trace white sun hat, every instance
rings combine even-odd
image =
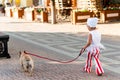
[[[91,27],[96,27],[96,26],[98,22],[98,18],[94,17],[96,18],[88,18],[87,21],[87,25]]]

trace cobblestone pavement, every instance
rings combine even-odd
[[[74,62],[67,64],[63,64],[55,62],[37,58],[35,57],[31,57],[34,59],[35,63],[35,67],[33,76],[31,77],[26,73],[23,72],[20,67],[19,62],[19,56],[18,52],[21,50],[25,50],[32,53],[47,57],[64,61],[72,59],[78,55],[79,51],[80,48],[85,44],[87,36],[87,33],[85,32],[80,32],[74,33],[70,31],[66,32],[63,32],[59,31],[55,32],[53,28],[48,31],[52,30],[51,31],[53,32],[42,32],[42,30],[34,31],[36,26],[36,24],[32,23],[18,22],[10,21],[13,23],[6,22],[2,21],[0,21],[1,22],[0,26],[6,26],[3,28],[0,27],[1,31],[2,32],[10,35],[9,46],[9,52],[12,58],[10,59],[1,58],[0,61],[0,70],[1,68],[0,75],[0,80],[118,80],[120,79],[119,74],[120,76],[120,56],[119,52],[120,46],[119,48],[120,42],[120,38],[119,36],[105,35],[102,37],[102,41],[105,46],[106,46],[106,50],[102,51],[100,58],[101,61],[104,69],[105,69],[105,73],[104,75],[100,77],[96,76],[94,69],[94,63],[93,65],[92,72],[89,74],[82,71],[83,66],[84,68],[86,58],[86,54],[83,54],[79,59]],[[33,26],[32,29],[27,27],[29,26],[27,25]],[[22,26],[22,23],[23,24],[25,25]],[[26,26],[28,30],[26,30]],[[8,25],[9,29],[7,27]],[[38,28],[38,23],[37,26]],[[11,27],[11,31],[10,29]],[[22,30],[23,28],[23,32]]]
[[[96,76],[94,69],[94,64],[93,66],[92,73],[88,74],[82,71],[82,69],[85,63],[85,60],[86,54],[83,54],[77,61],[67,64],[63,64],[45,60],[36,58],[34,56],[33,58],[35,62],[35,66],[34,75],[33,77],[26,76],[20,69],[20,67],[18,61],[18,54],[15,52],[19,52],[19,50],[26,50],[33,53],[51,58],[57,59],[60,60],[68,60],[72,59],[78,55],[79,51],[79,49],[83,46],[86,41],[86,38],[87,34],[85,33],[79,33],[75,34],[67,33],[41,33],[21,32],[13,33],[11,32],[5,32],[10,35],[11,35],[10,44],[9,42],[10,47],[10,51],[12,58],[7,60],[5,59],[0,60],[2,65],[0,69],[2,70],[0,75],[1,79],[2,80],[33,80],[31,79],[38,80],[101,80],[119,80],[120,77],[118,76],[120,73],[119,64],[120,66],[119,57],[119,47],[120,43],[118,43],[120,38],[116,39],[114,43],[113,39],[117,37],[103,36],[103,43],[107,48],[106,50],[102,52],[101,56],[101,60],[103,65],[103,67],[105,70],[105,74],[101,77]],[[3,62],[4,60],[4,64]]]

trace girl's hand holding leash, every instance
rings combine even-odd
[[[80,56],[85,50],[85,48],[82,48],[80,51]]]

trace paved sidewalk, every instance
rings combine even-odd
[[[119,39],[120,37],[116,37],[116,36],[120,36],[119,28],[120,22],[109,24],[98,24],[99,31],[103,34],[107,35],[111,35],[109,36],[103,36],[104,40],[103,43],[108,49],[105,50],[101,55],[101,61],[105,70],[105,74],[103,76],[99,77],[95,75],[94,67],[94,63],[92,73],[88,74],[82,71],[83,67],[85,63],[86,54],[83,54],[79,59],[72,63],[66,64],[62,64],[33,57],[35,64],[34,75],[31,77],[27,76],[29,75],[22,72],[20,68],[18,58],[19,60],[18,53],[21,50],[26,50],[36,54],[51,58],[60,60],[64,61],[72,59],[79,53],[79,50],[86,41],[87,34],[83,32],[88,32],[86,25],[79,24],[75,25],[73,25],[70,23],[60,23],[53,25],[54,24],[44,23],[38,23],[30,21],[27,21],[23,19],[16,19],[5,17],[0,17],[0,31],[6,33],[10,35],[9,46],[9,52],[12,57],[11,59],[7,59],[1,58],[0,61],[0,70],[1,68],[0,75],[0,80],[119,80],[120,68],[119,69],[120,63],[120,58],[119,51],[120,49],[119,44],[120,46]],[[116,41],[117,42],[112,41],[115,37]],[[115,36],[112,35],[117,35]]]
[[[41,23],[29,21],[27,21],[23,19],[17,19],[6,17],[0,17],[0,24],[3,26],[0,26],[0,31],[19,31],[26,32],[24,31],[39,32],[52,32],[50,33],[57,32],[68,32],[73,33],[84,32],[88,32],[87,27],[86,29],[86,25],[81,24],[73,25],[69,22],[70,23],[63,23],[53,24],[55,25],[48,23]],[[111,35],[120,36],[120,21],[118,22],[119,21],[115,22],[117,23],[113,22],[106,24],[98,24],[97,27],[99,31],[103,34],[107,35]],[[15,27],[14,25],[19,25]],[[7,25],[6,23],[7,21]]]

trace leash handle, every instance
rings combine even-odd
[[[83,47],[80,51],[79,57],[80,55],[81,57],[81,55],[85,50]]]

